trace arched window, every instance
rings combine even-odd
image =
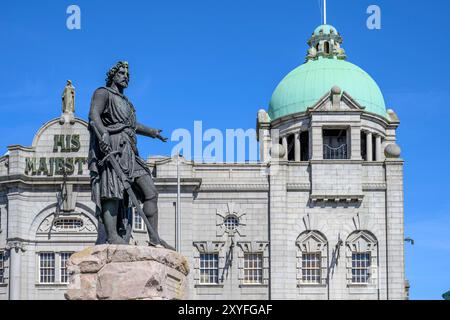
[[[324,50],[325,54],[329,54],[330,52],[330,45],[328,41],[325,41],[324,44]]]
[[[371,233],[367,231],[355,231],[347,237],[346,246],[347,270],[347,282],[351,285],[364,285],[377,284],[378,247],[378,243],[376,237]]]
[[[297,278],[300,285],[317,285],[326,284],[327,279],[328,247],[326,237],[320,232],[311,230],[301,233],[296,242],[298,248],[297,263]]]

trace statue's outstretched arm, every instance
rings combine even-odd
[[[156,138],[164,142],[168,141],[167,140],[167,138],[162,137],[161,134],[162,130],[158,129],[154,129],[146,126],[140,123],[137,123],[136,132],[138,134],[149,137],[154,138]]]

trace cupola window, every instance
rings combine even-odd
[[[324,44],[324,50],[325,54],[330,54],[330,45],[328,41],[325,41]]]
[[[347,129],[323,129],[323,159],[348,159],[349,151],[348,153],[347,133]]]

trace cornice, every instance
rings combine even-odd
[[[240,184],[236,183],[234,184],[203,184],[200,189],[200,191],[226,191],[230,192],[237,191],[237,192],[244,191],[268,191],[269,189],[269,185],[264,183],[260,184],[254,183],[256,184]]]
[[[308,183],[288,183],[286,184],[287,188],[287,191],[310,191],[311,189],[311,185]]]

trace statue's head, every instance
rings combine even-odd
[[[129,77],[129,67],[128,62],[124,61],[120,61],[108,71],[106,81],[106,87],[110,87],[114,82],[118,88],[126,88],[128,87]]]

